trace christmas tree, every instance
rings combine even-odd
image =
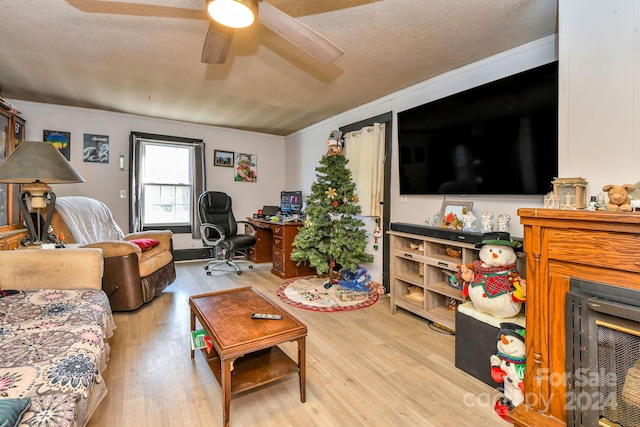
[[[373,256],[365,252],[367,240],[363,221],[355,217],[361,210],[355,190],[356,185],[351,178],[351,173],[347,166],[348,160],[341,154],[323,156],[316,170],[316,181],[311,184],[311,194],[307,200],[306,215],[304,226],[297,235],[293,243],[295,247],[291,255],[291,259],[298,262],[307,261],[314,267],[319,275],[329,272],[329,287],[333,282],[333,266],[339,263],[342,267],[354,270],[358,262],[373,262]]]

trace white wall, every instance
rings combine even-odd
[[[561,92],[560,97],[560,115],[561,165],[565,176],[584,176],[589,182],[588,194],[596,194],[604,185],[611,184],[637,183],[640,179],[640,48],[640,4],[636,1],[560,0],[559,7]]]
[[[510,231],[513,236],[522,236],[522,229],[517,218],[517,209],[524,206],[543,206],[543,196],[475,196],[466,198],[447,196],[399,196],[399,176],[398,172],[396,114],[401,111],[513,74],[557,60],[557,37],[551,36],[532,43],[439,76],[390,95],[322,122],[286,137],[286,147],[287,172],[285,180],[287,187],[301,188],[308,195],[315,173],[315,167],[326,150],[326,140],[331,130],[381,114],[392,111],[394,124],[392,145],[391,222],[404,222],[416,224],[424,224],[424,220],[440,210],[443,200],[466,200],[475,202],[473,209],[479,219],[482,211],[493,211],[496,219],[499,213],[508,213],[512,218]],[[375,255],[374,264],[365,266],[371,271],[373,280],[381,281],[382,261],[381,249],[373,252],[370,241],[369,252]],[[367,231],[373,231],[373,220],[367,220]]]
[[[26,139],[43,141],[43,129],[71,132],[71,162],[87,182],[76,184],[60,184],[53,186],[57,196],[80,195],[88,196],[102,201],[110,207],[116,221],[124,231],[128,230],[128,199],[120,199],[120,190],[128,190],[129,135],[132,131],[201,139],[205,141],[206,189],[227,192],[233,199],[234,214],[238,220],[250,216],[264,205],[279,205],[280,193],[284,188],[284,171],[285,143],[283,137],[202,125],[116,113],[15,100],[10,100],[22,114],[26,121]],[[258,179],[256,183],[234,182],[234,168],[213,167],[213,149],[256,154],[258,161]],[[82,162],[83,133],[108,135],[110,139],[110,162],[106,164]],[[199,240],[192,240],[190,234],[174,235],[174,248],[181,249],[202,246]],[[119,171],[119,155],[125,155],[126,171]]]
[[[308,189],[313,176],[312,161],[317,161],[324,151],[324,142],[329,130],[391,110],[396,113],[480,84],[559,59],[560,68],[559,125],[559,177],[584,177],[588,180],[587,196],[599,194],[605,184],[639,183],[640,179],[640,16],[640,5],[636,2],[617,0],[606,2],[598,0],[559,0],[559,35],[546,38],[437,77],[322,122],[287,137],[287,185]],[[439,210],[444,197],[432,196],[416,196],[400,197],[398,186],[397,155],[397,131],[394,127],[392,169],[391,221],[422,224],[425,217]],[[516,211],[521,207],[542,207],[542,197],[473,197],[475,211],[504,212],[512,216],[511,234],[520,237],[523,229],[518,223]]]

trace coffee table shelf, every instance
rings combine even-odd
[[[272,347],[270,348],[247,354],[240,358],[234,360],[234,368],[231,374],[231,393],[234,394],[243,392],[278,380],[293,374],[299,373],[298,364],[287,355],[278,347]],[[213,349],[209,355],[203,349],[203,353],[207,358],[207,362],[218,383],[222,385],[221,372],[221,363],[220,358]]]

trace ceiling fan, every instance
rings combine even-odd
[[[256,20],[295,46],[324,63],[332,63],[344,54],[342,50],[330,41],[306,25],[263,0],[205,0],[205,8],[208,14],[200,10],[170,6],[152,5],[139,3],[99,0],[65,0],[68,4],[77,9],[89,13],[99,13],[138,16],[148,16],[171,17],[191,19],[207,19],[211,21],[204,43],[201,60],[203,63],[220,64],[224,63],[230,49],[235,29],[249,26]],[[229,21],[229,17],[233,18],[244,17],[245,21],[241,25]]]

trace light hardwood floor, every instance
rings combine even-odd
[[[510,426],[493,412],[493,403],[502,394],[454,367],[454,337],[430,330],[425,320],[399,309],[396,315],[390,315],[388,297],[384,296],[371,307],[351,312],[323,313],[297,309],[282,302],[275,293],[282,280],[271,274],[269,264],[260,264],[240,276],[230,271],[220,271],[206,277],[202,261],[176,264],[177,280],[153,301],[135,312],[114,314],[117,328],[111,340],[111,359],[103,375],[109,392],[89,422],[88,427],[222,426],[221,390],[201,355],[197,353],[194,361],[190,360],[188,296],[234,287],[251,285],[307,324],[307,402],[301,404],[297,376],[291,376],[281,381],[232,397],[230,418],[232,427],[267,426],[464,426],[503,427]],[[283,347],[296,360],[296,345],[290,343]]]

